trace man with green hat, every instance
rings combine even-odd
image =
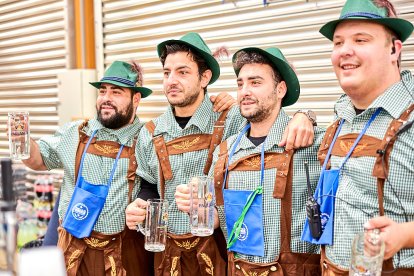
[[[324,36],[333,41],[332,64],[340,85],[345,93],[335,104],[336,121],[328,130],[322,144],[319,154],[321,161],[328,160],[326,168],[332,172],[337,171],[338,176],[336,197],[341,199],[334,202],[333,239],[332,243],[322,243],[323,275],[348,275],[348,268],[354,273],[370,273],[363,267],[356,267],[351,262],[351,248],[352,240],[357,233],[363,231],[370,231],[375,228],[380,229],[380,237],[385,243],[385,252],[382,273],[389,275],[414,275],[414,237],[412,230],[414,226],[414,195],[411,190],[414,179],[413,129],[414,111],[414,78],[409,70],[401,71],[400,57],[402,52],[402,43],[413,33],[413,24],[406,20],[397,18],[393,5],[388,0],[347,0],[342,10],[340,18],[324,25],[320,30]],[[322,194],[322,202],[329,199]]]
[[[307,197],[307,186],[304,162],[308,164],[311,183],[315,183],[319,174],[320,166],[316,156],[324,131],[316,127],[314,145],[294,151],[282,148],[278,144],[289,121],[288,115],[283,111],[282,107],[294,104],[299,97],[300,89],[298,78],[279,49],[274,47],[263,50],[259,48],[243,48],[233,55],[233,65],[237,78],[238,91],[237,96],[241,114],[245,118],[237,133],[221,143],[213,156],[213,165],[209,175],[214,177],[217,211],[216,220],[225,234],[229,251],[228,275],[281,275],[285,273],[289,275],[320,275],[320,258],[317,246],[300,241],[300,233],[305,215],[304,209]],[[176,198],[181,210],[188,212],[190,204],[188,198],[189,188],[181,184],[177,189]]]
[[[58,210],[60,223],[58,245],[63,250],[68,275],[152,275],[153,269],[151,265],[153,256],[143,250],[143,237],[125,227],[125,209],[131,198],[135,198],[139,188],[139,177],[135,177],[136,164],[135,147],[140,129],[143,125],[136,115],[136,110],[141,99],[150,95],[152,91],[142,86],[142,70],[138,64],[115,61],[105,72],[104,77],[98,82],[90,83],[99,90],[96,102],[97,117],[91,120],[71,122],[62,127],[52,136],[43,137],[38,141],[31,140],[30,158],[22,162],[33,170],[64,169],[64,174]]]
[[[241,122],[237,107],[229,109],[234,103],[234,99],[227,95],[220,94],[215,101],[225,102],[221,109],[214,107],[207,93],[207,86],[215,82],[220,74],[219,64],[202,38],[196,33],[189,33],[176,40],[167,40],[158,45],[157,50],[163,67],[164,75],[163,82],[165,94],[170,105],[165,113],[147,124],[140,132],[138,150],[141,153],[137,156],[138,166],[137,174],[143,179],[142,188],[136,200],[127,207],[126,214],[127,225],[132,229],[136,229],[136,225],[145,218],[146,199],[160,196],[169,202],[168,217],[168,237],[165,252],[155,254],[156,275],[172,274],[185,275],[206,275],[208,269],[215,275],[225,275],[225,262],[220,254],[214,237],[195,237],[190,234],[189,216],[179,211],[174,199],[175,187],[180,184],[187,183],[191,177],[207,174],[211,165],[212,154],[214,149],[229,133],[233,133]]]

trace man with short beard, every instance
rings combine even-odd
[[[68,275],[152,275],[153,269],[151,265],[153,256],[143,249],[143,236],[126,228],[124,212],[128,203],[138,192],[140,179],[134,175],[136,168],[135,148],[139,131],[143,125],[136,115],[136,110],[141,99],[150,95],[152,91],[142,86],[142,73],[138,64],[115,61],[106,71],[104,77],[98,82],[90,83],[99,90],[96,102],[97,115],[95,119],[68,123],[51,136],[43,137],[38,141],[31,140],[30,159],[22,160],[25,165],[35,170],[64,169],[64,174],[58,212],[60,221],[58,246],[63,249]]]
[[[164,114],[147,124],[140,133],[140,137],[137,174],[143,178],[142,187],[137,199],[127,207],[126,214],[127,227],[134,230],[145,218],[146,199],[160,197],[165,198],[169,203],[168,239],[165,252],[155,255],[156,275],[163,275],[171,273],[181,275],[207,275],[210,270],[216,275],[225,275],[226,271],[225,265],[226,251],[221,231],[216,232],[213,237],[195,237],[190,234],[189,218],[187,214],[178,210],[174,195],[177,185],[188,183],[191,177],[208,174],[211,165],[213,152],[217,145],[223,140],[237,132],[239,126],[243,119],[237,106],[227,110],[234,102],[232,98],[225,94],[218,95],[216,100],[223,103],[214,108],[210,102],[207,92],[207,86],[215,82],[220,74],[220,69],[215,57],[219,52],[213,54],[199,34],[195,33],[189,33],[177,40],[168,40],[159,44],[157,48],[164,72],[164,92],[170,105],[168,109]],[[299,118],[296,125],[306,126],[311,133],[296,132],[294,126],[286,132],[287,144],[302,146],[309,145],[309,137],[313,135],[312,123],[306,118]],[[197,244],[189,248],[184,248],[186,244]],[[302,139],[295,139],[298,135]]]
[[[159,44],[157,50],[163,66],[164,74],[163,84],[165,94],[170,105],[165,113],[147,124],[141,131],[139,138],[140,142],[138,146],[138,168],[137,173],[143,180],[142,189],[138,195],[138,199],[129,205],[126,211],[127,226],[131,229],[136,229],[137,223],[144,221],[145,213],[146,199],[161,196],[169,201],[168,220],[168,238],[165,252],[155,254],[155,260],[156,275],[161,275],[177,273],[181,275],[205,275],[205,267],[210,268],[214,275],[225,275],[225,262],[218,251],[214,237],[203,237],[196,243],[197,238],[190,234],[188,215],[178,211],[174,198],[175,187],[180,184],[187,183],[191,176],[207,174],[211,164],[211,159],[214,148],[226,137],[235,130],[240,123],[240,116],[235,116],[238,112],[237,108],[227,110],[234,102],[233,98],[225,94],[219,95],[222,102],[228,102],[221,108],[214,108],[207,93],[207,85],[213,83],[218,79],[220,72],[219,65],[212,53],[201,37],[196,33],[189,33],[178,40],[168,40]],[[188,244],[196,245],[186,251],[184,247],[178,248],[177,244]],[[201,253],[205,253],[205,258],[201,258]],[[176,255],[177,249],[181,255]],[[173,148],[175,153],[170,153]]]
[[[233,66],[237,76],[238,91],[237,96],[241,114],[246,119],[239,127],[238,132],[219,145],[213,156],[213,163],[209,176],[214,177],[217,211],[215,221],[216,227],[220,226],[226,236],[228,252],[228,275],[314,275],[320,274],[319,261],[318,248],[301,241],[300,234],[305,216],[304,208],[307,197],[307,188],[304,162],[308,163],[311,182],[314,188],[320,169],[316,154],[324,132],[320,128],[315,128],[315,140],[312,146],[295,151],[286,150],[278,145],[289,122],[289,118],[282,108],[293,104],[297,101],[300,91],[299,83],[296,75],[278,48],[271,48],[264,50],[257,48],[244,48],[233,55]],[[188,212],[190,206],[188,185],[181,185],[177,187],[176,199],[178,208],[184,212]]]

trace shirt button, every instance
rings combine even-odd
[[[271,266],[270,269],[272,272],[277,271],[277,267],[275,266]]]

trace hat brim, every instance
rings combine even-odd
[[[126,88],[128,88],[135,92],[139,92],[141,94],[141,98],[144,98],[148,96],[152,93],[152,90],[148,88],[144,87],[136,87],[134,86],[132,87],[118,82],[110,80],[107,80],[103,82],[100,81],[96,82],[89,82],[91,85],[98,89],[100,89],[102,83],[107,83],[114,84],[114,85]]]
[[[385,26],[392,30],[397,35],[399,39],[403,42],[408,39],[413,31],[414,27],[412,23],[406,20],[399,18],[380,18],[376,19],[361,17],[350,17],[348,18],[340,19],[331,21],[327,23],[320,28],[319,32],[327,38],[332,41],[334,34],[336,28],[338,24],[344,21],[353,20],[365,20],[380,24]]]
[[[287,92],[285,96],[282,101],[282,106],[288,106],[292,105],[297,102],[300,94],[300,86],[299,81],[296,74],[289,64],[283,60],[278,58],[274,56],[262,49],[253,47],[245,48],[238,51],[233,55],[233,63],[235,58],[239,52],[243,51],[248,52],[257,52],[269,59],[276,68],[283,79],[286,83],[287,88]],[[237,77],[239,74],[239,70],[234,69]]]
[[[162,53],[165,48],[166,45],[175,44],[183,44],[188,46],[193,50],[202,56],[205,60],[209,68],[212,72],[212,76],[210,80],[209,84],[212,84],[219,78],[220,74],[220,68],[219,64],[215,58],[209,53],[207,53],[201,50],[189,43],[181,40],[167,40],[157,45],[157,52],[159,57],[161,57]]]

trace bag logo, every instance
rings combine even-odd
[[[330,217],[331,216],[327,213],[321,213],[321,223],[322,231],[323,231]]]
[[[244,223],[242,223],[242,225],[240,229],[240,232],[238,238],[239,241],[245,241],[248,237],[248,228],[246,224]]]
[[[88,215],[88,208],[85,204],[81,203],[77,203],[72,209],[72,213],[73,217],[77,220],[81,220],[85,219]]]

